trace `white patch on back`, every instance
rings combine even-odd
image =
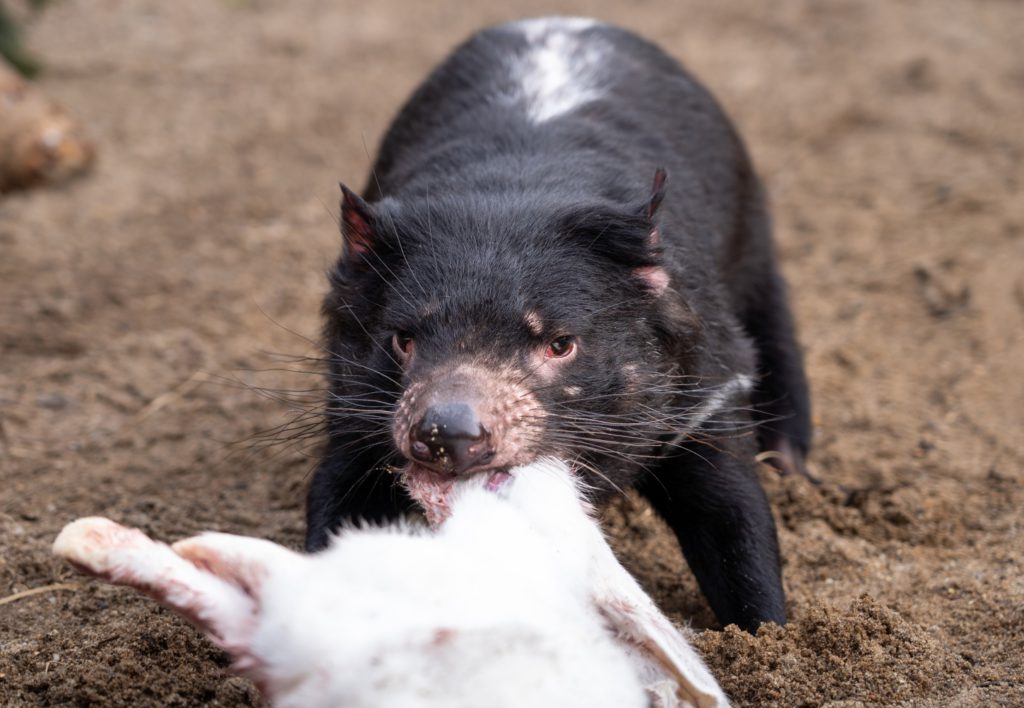
[[[530,121],[539,124],[565,114],[587,103],[601,98],[604,93],[600,83],[600,71],[604,56],[601,43],[593,38],[583,39],[581,34],[600,23],[585,18],[537,18],[515,23],[514,27],[521,31],[530,46],[525,52],[513,58],[512,75],[519,85],[520,93],[514,102],[524,106]]]

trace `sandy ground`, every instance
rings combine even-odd
[[[700,2],[468,3],[69,0],[49,10],[31,32],[32,44],[50,63],[40,86],[90,125],[101,159],[93,175],[63,188],[0,199],[0,596],[62,584],[0,605],[0,705],[251,705],[259,702],[252,685],[225,672],[226,657],[179,620],[135,595],[86,581],[50,557],[49,546],[62,524],[80,515],[105,514],[167,539],[215,528],[300,544],[302,498],[316,442],[259,433],[289,420],[291,407],[252,388],[317,389],[317,375],[279,371],[309,367],[271,354],[314,355],[324,270],[337,252],[335,181],[360,184],[382,129],[426,69],[477,26],[548,11],[593,15],[639,29],[685,61],[716,92],[741,128],[770,189],[816,402],[817,446],[811,463],[824,486],[763,475],[779,521],[792,623],[751,636],[718,628],[666,531],[635,498],[613,505],[606,515],[619,552],[674,619],[698,629],[697,643],[728,692],[740,704],[1024,705],[1024,542],[1021,538],[1024,454],[1024,210],[1022,154],[1024,4],[1010,0]]]

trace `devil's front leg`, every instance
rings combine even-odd
[[[659,467],[641,483],[640,489],[676,534],[688,562],[719,621],[723,626],[733,623],[752,633],[763,622],[785,623],[786,618],[776,529],[766,497],[757,477],[755,460],[756,442],[751,435],[720,438],[709,442],[688,441],[673,449]],[[711,420],[706,428],[722,429],[726,421]]]
[[[307,497],[307,530],[305,547],[308,552],[321,551],[328,543],[330,533],[335,532],[343,522],[357,520],[379,523],[392,520],[412,507],[412,502],[402,487],[395,482],[396,476],[390,473],[384,463],[390,456],[387,449],[375,447],[367,448],[365,441],[350,437],[334,436],[330,441],[326,452],[314,474]]]

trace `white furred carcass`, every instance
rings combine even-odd
[[[567,466],[545,459],[529,466],[460,482],[446,494],[447,517],[433,532],[403,524],[343,531],[323,553],[305,556],[268,541],[211,532],[167,546],[104,518],[84,518],[67,525],[55,542],[53,551],[86,572],[142,591],[189,619],[234,657],[234,669],[252,679],[276,706],[405,707],[464,706],[631,707],[690,705],[706,707],[727,705],[727,699],[692,647],[616,560]]]

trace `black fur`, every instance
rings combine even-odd
[[[578,41],[599,50],[601,97],[545,122],[533,123],[515,102],[517,76],[509,65],[531,46],[518,24],[484,30],[458,49],[413,95],[387,133],[365,194],[368,205],[348,194],[345,205],[348,250],[331,274],[331,290],[324,305],[330,361],[329,445],[309,492],[307,549],[317,551],[344,517],[392,518],[411,503],[388,469],[403,464],[391,435],[391,414],[407,383],[427,377],[447,362],[464,357],[495,370],[518,366],[547,416],[522,423],[537,428],[527,454],[578,455],[598,495],[635,484],[669,522],[719,620],[753,630],[761,621],[786,621],[776,536],[767,502],[758,482],[754,457],[758,449],[789,449],[793,466],[800,468],[810,443],[809,404],[802,364],[771,244],[770,225],[759,184],[740,141],[714,99],[673,60],[651,44],[621,29],[600,25],[578,32]],[[718,387],[739,374],[761,375],[753,395],[739,397],[677,445],[670,441]],[[528,357],[547,341],[569,332],[579,344],[576,359],[559,369],[556,382],[531,379]],[[391,342],[395,333],[414,338],[417,353],[407,369],[397,361]],[[663,294],[642,276],[649,267],[663,267],[671,282]],[[546,325],[538,337],[523,324],[524,312],[533,310]],[[651,180],[662,166],[669,173],[667,188],[652,195]]]

